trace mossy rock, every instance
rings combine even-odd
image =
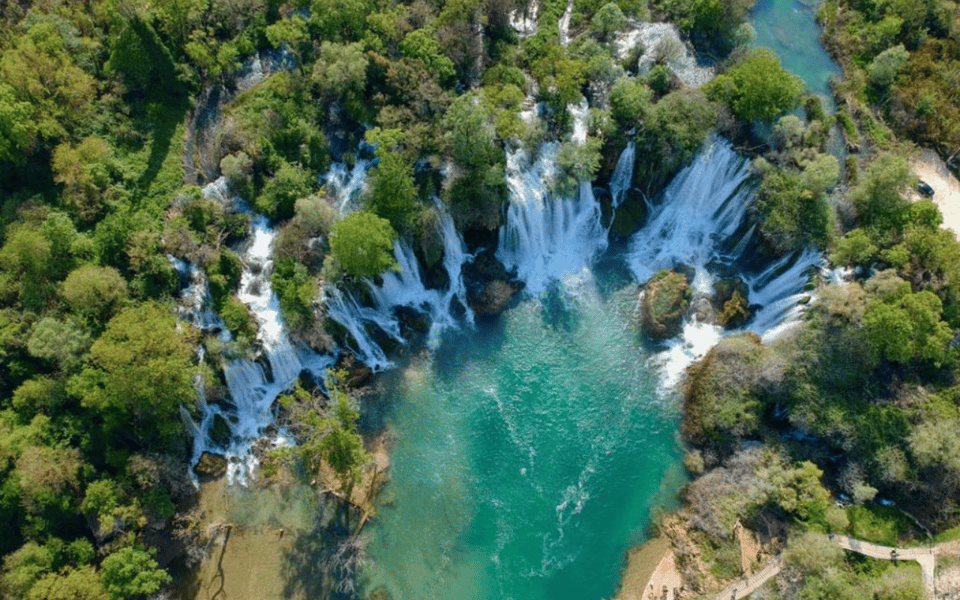
[[[659,340],[671,338],[680,333],[684,316],[691,302],[690,279],[685,273],[664,270],[658,272],[645,284],[640,309],[642,330],[648,337]]]
[[[228,464],[226,458],[222,455],[204,452],[194,467],[194,471],[199,478],[206,481],[217,479],[223,476],[226,472]]]
[[[716,315],[715,319],[717,324],[725,328],[734,328],[742,326],[752,315],[749,305],[749,289],[745,282],[738,277],[720,279],[714,285],[714,297],[712,301]]]

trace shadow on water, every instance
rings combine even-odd
[[[354,533],[360,518],[357,510],[340,502],[326,502],[320,501],[316,522],[312,530],[299,534],[291,548],[285,551],[281,563],[281,574],[285,583],[282,592],[283,598],[323,598],[333,600],[353,600],[359,597],[360,584],[358,572],[365,558],[364,538]]]

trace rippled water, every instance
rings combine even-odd
[[[619,582],[625,550],[642,540],[653,506],[672,501],[681,483],[681,451],[676,440],[679,413],[675,396],[657,393],[658,381],[635,324],[636,287],[631,285],[602,294],[588,272],[547,293],[543,300],[529,299],[506,313],[499,325],[480,325],[477,331],[446,340],[435,353],[394,374],[391,432],[395,437],[393,478],[382,497],[381,519],[372,535],[370,588],[385,587],[395,600],[422,598],[448,599],[585,600],[611,596]]]

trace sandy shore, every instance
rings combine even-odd
[[[960,182],[954,177],[945,164],[933,150],[923,149],[918,158],[913,161],[912,165],[914,173],[934,189],[933,201],[939,208],[943,216],[944,221],[941,227],[952,230],[955,234],[960,233]],[[915,199],[919,198],[919,194],[915,194]]]
[[[668,591],[667,599],[673,600],[673,590],[681,586],[681,578],[676,566],[674,554],[670,549],[669,541],[664,538],[656,538],[642,546],[629,551],[628,562],[620,589],[615,600],[661,600],[664,586]]]

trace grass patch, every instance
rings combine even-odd
[[[896,508],[879,506],[851,506],[846,509],[850,524],[849,531],[852,537],[874,543],[890,546],[896,546],[900,535],[909,530],[910,525],[902,514]]]
[[[934,536],[934,541],[938,543],[941,542],[946,542],[955,540],[960,539],[960,526],[957,526],[946,530],[939,533]]]

